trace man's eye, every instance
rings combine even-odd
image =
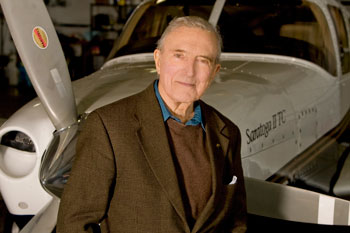
[[[176,53],[173,55],[177,58],[179,58],[183,57],[183,54],[177,53]]]
[[[199,61],[203,64],[210,65],[210,61],[207,59],[200,59]]]

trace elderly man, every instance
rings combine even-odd
[[[154,53],[155,64],[159,78],[142,92],[99,109],[90,114],[78,141],[76,159],[62,198],[58,218],[57,233],[65,233],[92,232],[94,228],[101,228],[102,232],[128,233],[215,232],[244,232],[246,228],[246,212],[245,193],[240,154],[240,134],[238,128],[230,121],[213,108],[199,100],[205,91],[210,85],[220,68],[219,61],[221,49],[221,39],[215,28],[206,21],[197,17],[182,17],[172,21],[162,36]]]

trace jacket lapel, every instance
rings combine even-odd
[[[212,174],[212,184],[213,192],[207,204],[197,220],[192,231],[190,230],[186,219],[181,192],[179,186],[176,172],[168,140],[168,136],[166,130],[161,111],[154,92],[153,82],[147,89],[140,94],[139,103],[136,110],[135,118],[139,123],[139,128],[135,131],[146,158],[156,178],[166,194],[170,202],[182,220],[186,229],[186,232],[198,232],[203,230],[210,225],[206,224],[208,219],[214,211],[220,197],[218,193],[222,185],[222,173],[224,165],[224,157],[226,156],[229,145],[229,138],[226,126],[219,116],[204,103],[200,101],[203,116],[205,120],[206,128],[206,147],[211,164]]]
[[[136,133],[146,158],[156,178],[166,194],[169,200],[178,214],[181,218],[183,222],[187,232],[190,232],[186,218],[181,194],[169,144],[166,130],[161,111],[154,92],[153,83],[144,92],[140,93],[139,103],[136,112],[135,116],[139,122],[140,126]]]
[[[222,178],[223,177],[224,159],[227,153],[229,145],[229,137],[227,131],[226,125],[221,119],[214,111],[210,111],[208,106],[202,102],[200,102],[203,115],[205,120],[206,127],[206,147],[208,155],[210,159],[212,172],[212,184],[213,192],[207,204],[202,212],[199,216],[193,228],[192,232],[198,232],[204,228],[210,226],[205,224],[210,215],[214,212],[220,197],[219,192],[223,183]]]

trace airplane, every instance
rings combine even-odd
[[[248,214],[320,227],[339,226],[348,231],[350,223],[350,173],[349,142],[346,136],[350,120],[350,51],[349,47],[350,29],[350,13],[336,0],[233,0],[200,1],[145,0],[132,13],[115,43],[107,60],[99,71],[71,83],[65,59],[55,30],[44,3],[40,0],[0,0],[3,11],[16,47],[38,96],[13,114],[0,128],[0,190],[9,212],[16,217],[33,216],[20,232],[52,232],[55,227],[60,196],[69,177],[69,172],[74,158],[75,144],[80,127],[91,111],[142,90],[157,77],[153,59],[154,44],[172,18],[185,15],[196,15],[207,19],[214,25],[218,25],[223,36],[223,52],[221,56],[221,71],[202,99],[217,109],[239,126],[242,137],[242,148],[241,153],[247,193]],[[313,191],[292,186],[298,181]]]

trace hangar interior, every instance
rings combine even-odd
[[[114,41],[118,36],[129,15],[142,0],[90,0],[86,1],[68,0],[44,0],[57,32],[63,49],[72,81],[78,79],[92,73],[100,68],[106,59]],[[0,14],[0,124],[3,122],[20,107],[36,96],[23,65],[14,45],[5,20],[1,10]],[[350,9],[350,0],[340,1]]]
[[[44,0],[57,32],[64,52],[70,74],[72,80],[76,80],[97,70],[103,65],[114,42],[120,33],[130,14],[142,0],[89,0],[85,1],[71,0]],[[16,50],[12,40],[2,12],[0,12],[0,125],[16,111],[27,102],[36,97],[36,94]],[[0,194],[0,233],[8,232],[6,221],[7,211]],[[342,2],[350,11],[350,0],[343,0]]]
[[[71,79],[75,80],[85,76],[99,69],[105,61],[112,46],[114,41],[118,36],[129,15],[142,0],[90,0],[86,1],[66,0],[44,0],[57,32],[63,49],[70,73]],[[0,13],[0,73],[0,124],[20,107],[36,96],[23,65],[14,45],[5,20],[2,11]],[[340,1],[350,9],[350,0]]]

